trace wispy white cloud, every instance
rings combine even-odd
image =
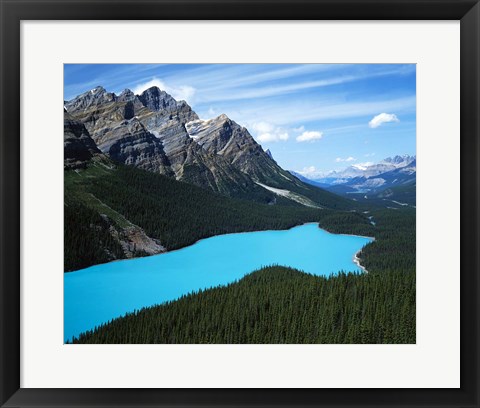
[[[354,74],[331,76],[323,79],[288,83],[284,85],[278,85],[273,86],[265,80],[263,86],[255,86],[255,82],[250,84],[250,87],[243,86],[242,79],[234,78],[224,83],[222,81],[222,86],[218,88],[218,78],[210,76],[210,81],[215,80],[216,82],[209,85],[207,81],[203,84],[204,90],[201,101],[208,102],[229,101],[247,99],[254,99],[284,95],[306,90],[342,84],[362,80],[391,75],[402,75],[405,71],[405,66],[393,67],[372,71],[360,71]],[[271,73],[257,74],[256,77],[268,76],[274,79]],[[306,65],[303,69],[308,68],[312,68]],[[291,73],[292,69],[286,71]],[[262,81],[257,82],[262,85]],[[293,70],[297,75],[299,73]]]
[[[399,122],[399,121],[398,117],[394,114],[382,113],[373,117],[371,121],[369,123],[369,127],[372,128],[376,128],[380,126],[385,123],[394,122]]]
[[[255,138],[260,142],[264,143],[273,142],[284,141],[288,140],[289,136],[287,131],[270,123],[261,121],[254,123],[249,127],[253,130],[255,134]]]
[[[139,84],[132,89],[133,93],[140,94],[147,89],[151,87],[155,86],[166,92],[178,101],[179,100],[184,100],[191,104],[193,101],[194,96],[197,90],[191,86],[185,85],[174,87],[168,85],[163,81],[157,78],[154,78],[150,80]]]
[[[375,153],[368,153],[363,156],[365,157],[371,157],[375,156]]]
[[[305,131],[300,135],[296,137],[296,141],[299,142],[308,142],[318,140],[322,138],[323,137],[323,133],[318,131]]]
[[[322,87],[339,84],[346,82],[352,81],[354,77],[340,77],[323,80],[303,82],[279,86],[270,86],[259,88],[242,89],[236,88],[233,92],[232,88],[223,88],[222,92],[215,92],[215,93],[208,91],[208,93],[204,94],[202,101],[208,102],[211,101],[229,101],[245,99],[255,99],[276,96],[283,95],[309,89]]]
[[[282,132],[284,133],[280,133],[276,132],[278,133],[264,133],[260,135],[257,137],[258,141],[263,142],[261,143],[273,142],[284,141],[288,140],[289,136],[288,133]]]
[[[347,118],[352,118],[373,115],[381,109],[387,109],[391,111],[402,112],[414,112],[416,100],[414,96],[388,100],[381,100],[365,102],[350,102],[342,103],[325,100],[316,101],[314,100],[304,101],[293,104],[272,104],[252,103],[237,110],[226,109],[226,113],[237,121],[246,124],[250,122],[266,121],[271,123],[275,123],[279,126],[298,126],[298,123],[306,123],[314,121]]]
[[[274,129],[275,128],[273,124],[266,122],[262,122],[257,122],[252,124],[251,126],[254,131],[260,134],[263,133],[265,133],[272,132]]]
[[[174,83],[184,81],[191,83],[203,91],[208,91],[211,96],[218,93],[223,94],[228,89],[247,89],[248,87],[259,88],[258,84],[263,84],[278,80],[287,80],[291,78],[296,78],[311,74],[323,74],[329,71],[335,71],[345,66],[340,64],[296,64],[278,68],[275,64],[270,66],[270,69],[265,70],[265,66],[254,64],[214,64],[196,68],[180,75],[174,74],[165,78]]]
[[[354,157],[350,156],[345,158],[337,157],[335,160],[336,163],[345,162],[349,162],[356,161],[356,159]]]

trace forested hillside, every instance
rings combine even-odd
[[[159,307],[146,309],[117,320],[94,331],[82,335],[74,342],[87,343],[225,343],[231,344],[256,343],[415,343],[415,322],[412,318],[415,314],[415,278],[413,273],[367,274],[343,274],[329,278],[317,277],[287,267],[273,266],[255,272],[236,283],[183,297],[176,301]]]
[[[370,235],[374,233],[366,216],[359,213],[306,207],[278,196],[276,205],[262,204],[247,200],[233,199],[184,182],[133,167],[115,164],[105,158],[92,161],[85,170],[65,170],[65,272],[116,259],[153,254],[190,245],[200,239],[220,234],[271,229],[287,229],[303,223],[317,221],[330,231]]]

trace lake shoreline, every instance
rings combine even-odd
[[[359,268],[365,273],[369,273],[367,269],[363,266],[361,265],[359,256],[358,256],[362,251],[361,249],[354,254],[353,259],[354,264],[356,264],[358,268]]]
[[[178,248],[164,251],[149,255],[136,257],[117,259],[106,262],[101,263],[88,266],[84,268],[71,271],[64,271],[64,274],[69,274],[83,271],[87,269],[102,265],[110,264],[118,262],[130,261],[139,259],[152,257],[165,254],[173,253],[193,246],[199,243],[204,240],[216,237],[231,235],[247,234],[255,232],[273,232],[288,231],[294,228],[300,227],[306,225],[316,224],[319,225],[319,222],[309,222],[301,224],[297,224],[287,229],[275,229],[255,230],[249,231],[231,232],[220,234],[213,235],[198,239],[198,240],[188,245]],[[322,228],[320,228],[329,233],[330,232]],[[349,235],[347,234],[336,234],[339,235]]]
[[[248,231],[234,232],[215,235],[210,236],[200,239],[189,245],[183,247],[170,250],[166,250],[158,253],[144,256],[128,258],[117,259],[107,262],[91,265],[85,268],[80,269],[71,271],[64,271],[64,274],[70,274],[83,271],[87,269],[96,267],[100,265],[110,264],[112,263],[130,261],[161,255],[172,253],[188,248],[195,245],[204,240],[214,237],[224,236],[229,235],[248,234],[254,232],[275,232],[288,231],[295,228],[307,225],[317,225],[321,229],[329,234],[335,235],[350,236],[368,239],[375,241],[375,237],[371,237],[353,234],[339,233],[332,232],[320,226],[319,222],[312,221],[301,224],[297,224],[287,229],[271,229]],[[363,270],[365,269],[355,261],[356,253],[352,261]]]
[[[245,233],[226,234],[203,240],[194,245],[183,248],[184,252],[172,251],[156,257],[151,256],[125,260],[138,262],[114,262],[97,265],[69,274],[64,274],[64,336],[65,340],[131,311],[176,300],[189,293],[229,284],[264,266],[279,265],[296,269],[309,274],[327,277],[340,271],[349,271],[358,273],[362,271],[352,260],[352,255],[372,240],[355,236],[335,235],[319,227],[319,223],[311,222],[292,227],[287,230],[270,230]]]

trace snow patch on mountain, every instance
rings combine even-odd
[[[188,134],[192,139],[196,140],[200,138],[205,132],[209,131],[213,127],[218,127],[225,122],[229,118],[224,114],[223,114],[215,118],[204,120],[205,119],[200,119],[188,122],[184,125]]]
[[[185,126],[187,132],[189,136],[193,139],[198,139],[199,135],[201,132],[206,130],[210,125],[213,119],[207,120],[200,119],[192,121],[186,123]]]
[[[255,182],[255,183],[268,190],[278,195],[299,203],[305,206],[310,207],[317,208],[321,208],[312,201],[306,197],[296,193],[290,191],[285,189],[281,189],[273,187],[263,184],[259,182]]]

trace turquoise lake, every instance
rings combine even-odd
[[[317,224],[307,224],[287,230],[241,233],[222,235],[204,239],[188,247],[162,254],[141,258],[111,262],[64,274],[64,338],[67,340],[112,319],[141,308],[176,299],[185,294],[202,289],[228,284],[263,266],[275,264],[293,267],[315,275],[329,275],[343,270],[347,272],[362,271],[353,261],[354,254],[373,239],[358,236],[331,234],[319,228]]]

